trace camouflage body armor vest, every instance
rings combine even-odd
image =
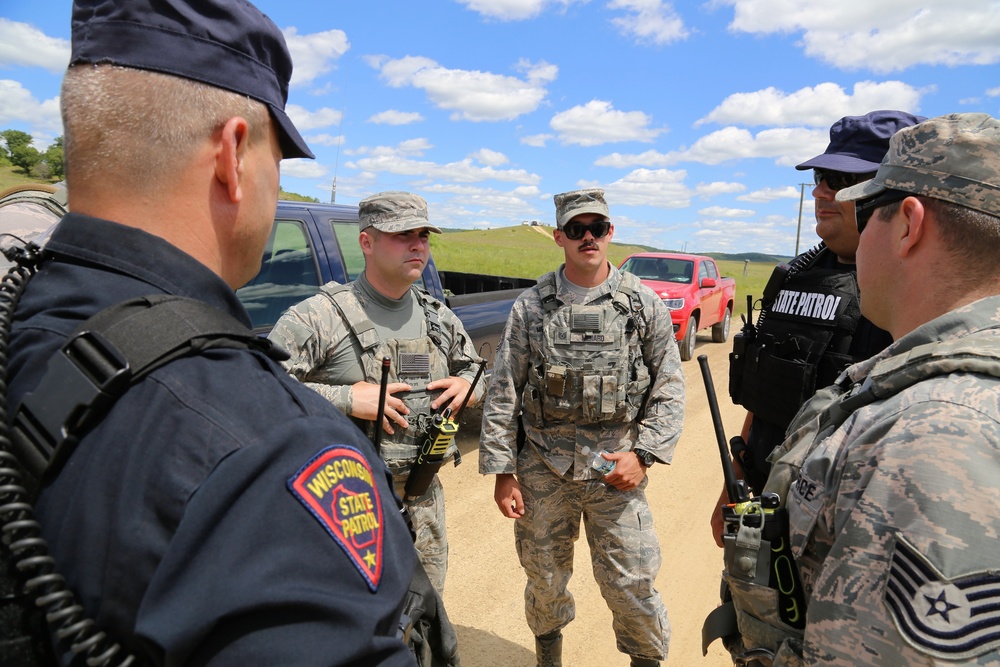
[[[450,376],[447,353],[443,349],[442,329],[437,311],[439,303],[418,289],[411,286],[411,293],[424,311],[423,336],[412,339],[380,339],[374,325],[366,316],[350,285],[322,286],[321,291],[330,298],[362,350],[361,362],[366,381],[380,385],[382,370],[381,360],[386,356],[391,359],[387,382],[401,382],[411,385],[411,391],[395,395],[404,400],[411,411],[407,416],[410,426],[404,430],[397,428],[395,434],[382,433],[381,454],[394,476],[406,472],[416,458],[422,439],[427,434],[431,418],[431,394],[427,389],[427,383]],[[371,422],[359,422],[355,421],[369,437],[373,437],[375,425]],[[454,456],[457,446],[453,443],[446,455],[446,459]]]
[[[824,479],[824,471],[832,469],[838,463],[831,459],[809,459],[815,445],[838,429],[855,411],[873,402],[885,399],[921,381],[934,376],[955,373],[976,373],[1000,378],[1000,338],[970,337],[921,345],[905,353],[889,357],[876,363],[863,381],[852,385],[846,377],[839,383],[820,390],[795,418],[789,430],[789,437],[780,449],[775,451],[773,468],[764,493],[777,493],[782,507],[808,458],[811,473]],[[770,665],[779,655],[784,665],[801,665],[801,643],[803,632],[783,622],[779,616],[778,591],[754,577],[742,574],[739,567],[730,567],[741,556],[730,549],[748,548],[747,543],[727,542],[726,565],[723,578],[729,589],[743,646],[742,650],[731,648],[736,664]],[[767,543],[757,542],[761,559],[770,557]],[[800,555],[805,545],[790,542],[791,555]]]
[[[600,305],[566,305],[557,299],[554,273],[548,273],[539,280],[538,287],[544,314],[541,351],[533,349],[524,401],[525,416],[535,428],[544,428],[546,424],[570,423],[593,424],[604,422],[632,422],[639,413],[650,385],[649,371],[643,360],[641,345],[645,327],[641,304],[636,294],[640,282],[633,274],[623,273],[620,285],[611,298]]]

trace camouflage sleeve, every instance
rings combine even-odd
[[[647,330],[643,344],[643,354],[651,375],[651,385],[644,412],[640,417],[637,440],[634,447],[651,452],[656,458],[665,463],[670,463],[683,425],[685,393],[685,383],[678,348],[674,340],[672,320],[669,311],[658,297],[650,291],[644,289],[641,295],[647,320]]]
[[[325,398],[345,414],[350,414],[352,391],[350,385],[340,385],[311,381],[312,377],[323,367],[329,351],[347,336],[348,332],[341,319],[327,298],[318,294],[296,305],[284,312],[268,335],[268,339],[283,348],[290,354],[290,358],[282,363],[286,371]]]
[[[474,379],[479,369],[480,357],[475,349],[473,342],[457,315],[447,307],[443,307],[441,317],[442,324],[451,334],[449,354],[449,367],[451,374],[462,378],[471,383]],[[473,389],[478,401],[484,396],[486,383],[484,375]]]
[[[514,303],[499,344],[484,404],[480,442],[480,474],[503,474],[516,472],[518,420],[521,410],[521,396],[527,380],[527,373],[530,356],[528,335],[527,300],[534,290],[529,290],[522,294]]]
[[[887,401],[872,418],[847,423],[810,455],[791,493],[791,503],[807,508],[792,535],[792,545],[805,542],[807,564],[804,579],[809,597],[804,648],[805,663],[854,666],[938,664],[938,660],[974,665],[996,664],[1000,653],[1000,616],[988,600],[1000,598],[1000,577],[996,571],[995,540],[1000,531],[1000,505],[996,501],[996,481],[1000,476],[1000,422],[996,400],[996,384],[953,376],[928,383],[900,401]],[[824,476],[812,474],[813,457],[825,458],[832,473]],[[912,402],[913,393],[923,394],[919,402]]]

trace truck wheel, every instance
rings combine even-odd
[[[730,331],[731,321],[731,309],[728,305],[723,320],[712,327],[712,340],[716,343],[725,343],[728,339]]]
[[[697,319],[693,316],[690,317],[684,338],[679,343],[679,353],[681,361],[688,361],[693,357],[694,353],[697,330]]]

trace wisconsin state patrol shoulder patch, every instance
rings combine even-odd
[[[332,446],[324,449],[287,481],[288,488],[337,542],[364,578],[372,592],[377,591],[381,578],[383,566],[383,510],[371,467],[359,450],[348,446]]]
[[[1000,574],[995,570],[973,573],[948,581],[932,564],[901,536],[897,536],[884,593],[884,601],[899,631],[910,644],[924,653],[949,661],[970,660],[1000,646]]]

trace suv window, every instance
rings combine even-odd
[[[260,271],[255,278],[236,292],[249,313],[255,329],[270,328],[287,308],[317,293],[320,285],[320,281],[316,258],[303,222],[298,220],[277,220],[264,252]]]

